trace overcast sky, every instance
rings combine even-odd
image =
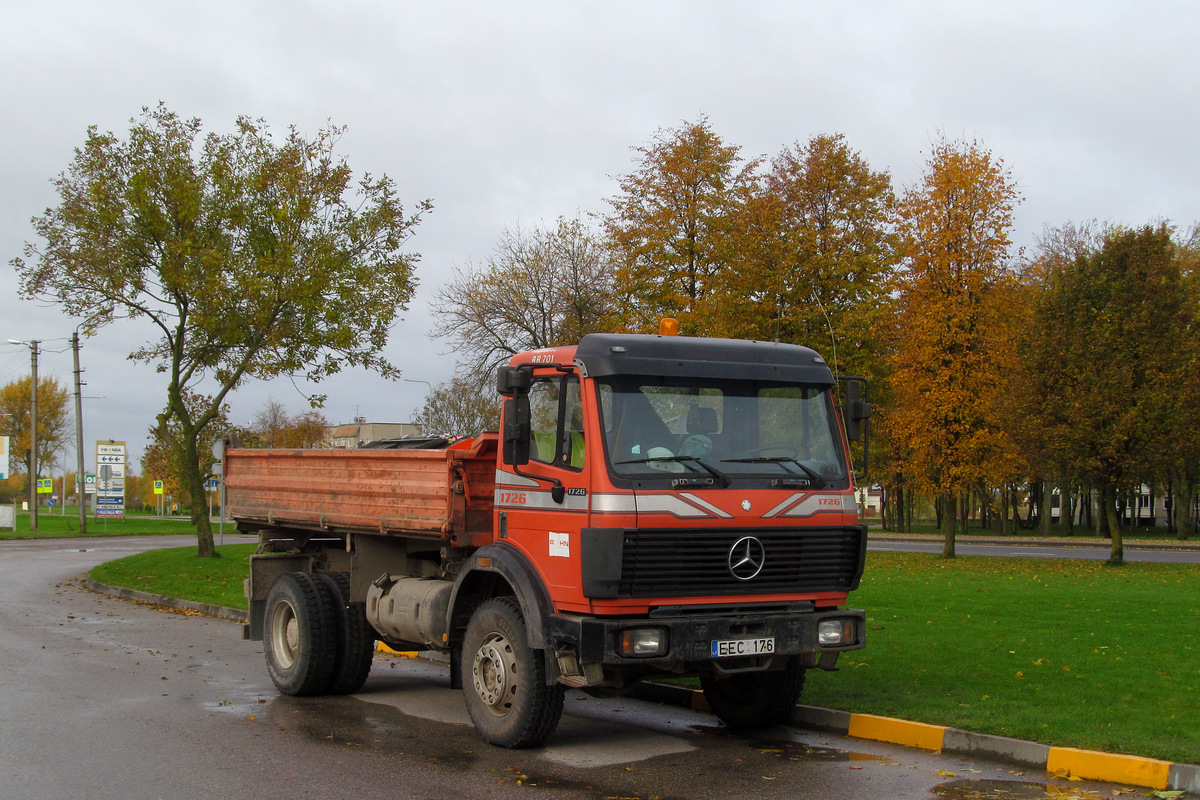
[[[1183,2],[732,2],[677,1],[491,2],[114,1],[0,0],[0,386],[29,374],[29,351],[4,339],[45,341],[41,371],[71,382],[68,339],[76,323],[49,306],[19,299],[15,274],[7,263],[33,235],[29,219],[57,201],[51,181],[66,168],[91,124],[123,136],[142,107],[164,102],[183,117],[200,117],[207,130],[229,132],[237,115],[265,118],[281,135],[291,123],[310,136],[328,122],[349,126],[340,149],[354,170],[391,175],[406,205],[430,197],[436,208],[418,227],[409,248],[420,253],[418,293],[394,331],[388,354],[410,380],[393,383],[362,374],[342,374],[323,383],[328,420],[408,421],[431,385],[450,378],[455,358],[429,337],[429,299],[455,268],[486,260],[501,230],[599,211],[653,132],[706,116],[715,132],[753,158],[822,133],[843,133],[875,170],[889,170],[899,191],[917,181],[933,139],[977,139],[1008,164],[1024,199],[1016,214],[1015,242],[1029,247],[1043,226],[1095,218],[1134,225],[1165,218],[1186,225],[1200,218],[1198,4]],[[165,397],[165,383],[152,367],[125,360],[151,330],[119,321],[84,342],[85,440],[125,439],[137,458]],[[271,396],[295,414],[308,406],[286,380],[239,389],[232,402],[234,422],[247,423]]]

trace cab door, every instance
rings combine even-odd
[[[578,374],[546,371],[534,373],[527,395],[529,405],[528,462],[521,465],[503,465],[497,475],[496,502],[498,521],[497,538],[519,549],[535,564],[561,611],[583,602],[580,583],[579,554],[581,530],[588,525],[588,467],[584,401]]]

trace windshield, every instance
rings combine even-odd
[[[610,469],[615,475],[630,478],[677,477],[681,474],[705,478],[723,486],[742,479],[771,479],[776,485],[840,488],[846,486],[847,476],[828,387],[760,381],[634,376],[614,376],[597,379],[605,448]]]

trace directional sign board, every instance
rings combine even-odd
[[[96,459],[98,473],[95,508],[97,517],[125,517],[124,494],[126,452],[125,441],[102,440],[97,442]]]

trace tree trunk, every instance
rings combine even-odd
[[[1040,534],[1044,537],[1050,537],[1052,534],[1052,511],[1053,489],[1052,485],[1048,481],[1042,483],[1042,490],[1039,507]]]
[[[1123,540],[1120,519],[1116,505],[1115,499],[1118,492],[1115,486],[1103,486],[1101,492],[1101,496],[1104,509],[1102,516],[1107,519],[1111,540],[1110,558],[1106,562],[1111,565],[1124,565],[1123,548]]]
[[[1069,481],[1065,481],[1061,489],[1059,522],[1060,530],[1060,535],[1069,536],[1074,536],[1074,496]]]
[[[190,496],[190,517],[197,530],[198,544],[197,556],[201,558],[217,557],[207,505],[207,497],[204,486],[204,476],[201,472],[199,464],[199,455],[197,451],[197,436],[191,434],[184,443],[184,456],[180,465],[180,481]]]
[[[1183,469],[1173,468],[1171,472],[1171,490],[1172,502],[1171,515],[1176,538],[1182,542],[1188,539],[1190,525],[1191,491],[1185,478]]]
[[[1010,494],[1009,486],[1005,483],[1001,488],[1000,492],[999,515],[999,534],[1006,537],[1009,533],[1008,507]]]
[[[939,511],[939,523],[944,540],[942,558],[956,558],[955,541],[956,521],[955,516],[956,498],[951,494],[945,494],[938,503]]]

